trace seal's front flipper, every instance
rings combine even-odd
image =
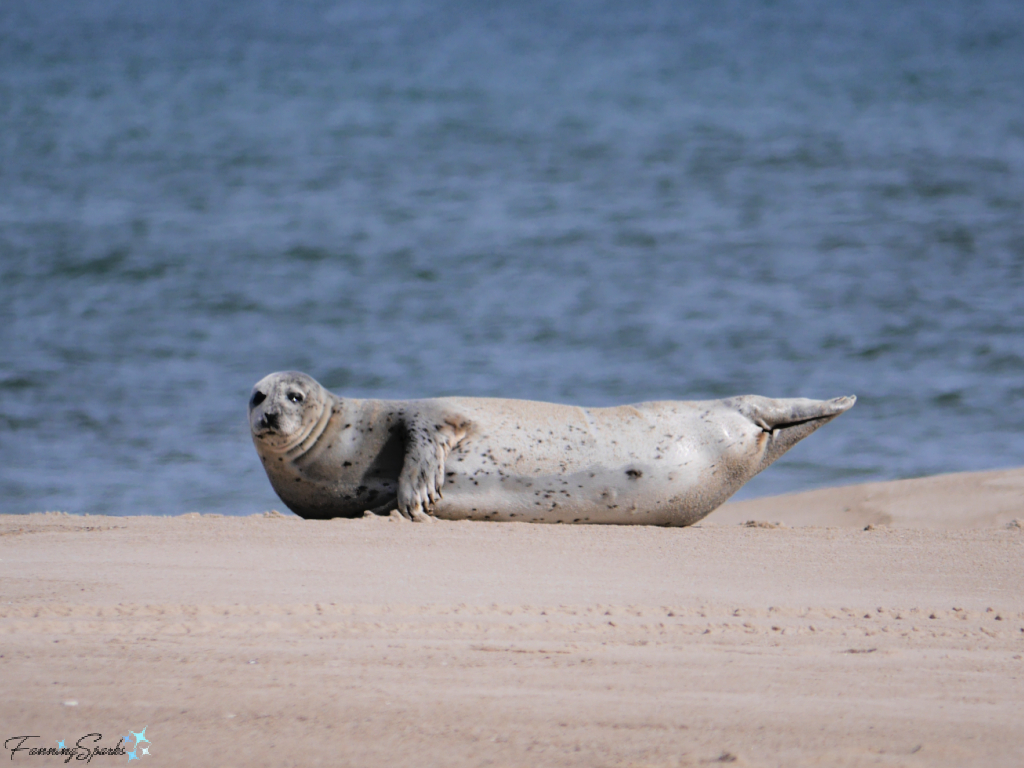
[[[428,513],[430,509],[441,497],[441,491],[444,481],[444,467],[448,454],[466,435],[468,423],[454,418],[431,420],[423,415],[404,422],[406,435],[404,463],[399,479],[397,506],[399,512],[408,519],[422,521],[431,519]]]
[[[787,399],[774,399],[757,396],[744,396],[730,399],[741,413],[765,432],[768,438],[762,463],[758,471],[764,469],[806,436],[851,408],[856,402],[856,396],[847,396],[824,401],[801,398]]]

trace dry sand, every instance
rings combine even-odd
[[[146,727],[153,766],[660,766],[725,764],[760,766],[1021,766],[1024,758],[1024,530],[1024,469],[849,487],[727,505],[695,528],[677,529],[466,523],[411,524],[387,519],[309,522],[289,517],[82,517],[59,515],[0,516],[0,736],[38,735],[25,746],[52,746],[98,732],[109,747],[122,735]],[[62,759],[18,753],[12,765],[60,765]],[[96,756],[90,765],[120,764],[126,757]]]

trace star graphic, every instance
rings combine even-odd
[[[65,748],[65,744],[64,740],[61,740],[57,741],[58,746],[61,750]]]
[[[143,755],[149,755],[149,748],[147,747],[142,750]]]
[[[122,738],[126,745],[126,746],[130,744],[131,742],[131,737],[129,736],[124,736]]]
[[[149,727],[147,726],[139,733],[134,732],[130,732],[136,739],[136,746],[142,742],[151,743],[149,739],[145,735],[146,729]]]
[[[129,761],[139,759],[137,755],[135,750],[132,751],[127,753],[127,754]]]

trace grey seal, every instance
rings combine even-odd
[[[367,510],[384,515],[395,509],[408,520],[430,519],[687,526],[702,519],[803,438],[853,406],[854,395],[825,401],[741,396],[721,400],[648,402],[603,409],[518,400],[460,397],[400,401],[343,399],[329,392],[308,374],[278,371],[256,383],[249,402],[249,418],[254,444],[273,488],[288,507],[302,518],[362,517]]]

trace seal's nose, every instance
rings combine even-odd
[[[279,417],[277,413],[263,413],[260,418],[258,423],[260,430],[276,430],[278,427],[278,419]]]

